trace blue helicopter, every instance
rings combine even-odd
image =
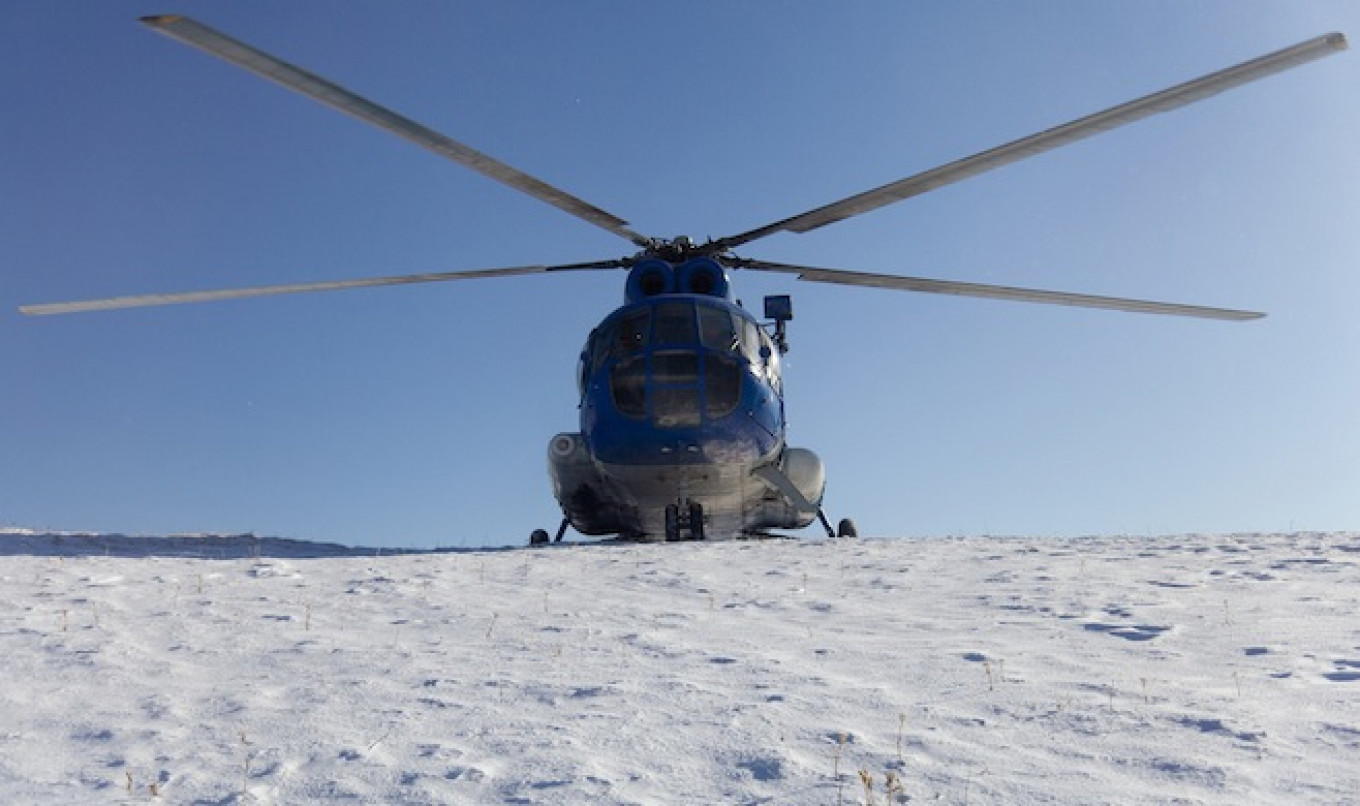
[[[569,526],[584,535],[644,540],[680,540],[761,536],[820,523],[829,537],[854,537],[858,529],[848,517],[833,529],[822,508],[826,472],[815,452],[787,444],[781,365],[793,312],[789,296],[766,297],[762,320],[732,299],[729,270],[775,271],[813,282],[1234,321],[1260,318],[1258,312],[783,264],[737,256],[735,249],[778,232],[803,233],[939,188],[1161,112],[1169,111],[1344,49],[1348,45],[1342,33],[1327,34],[965,158],[739,234],[698,243],[686,237],[659,239],[634,232],[623,219],[328,81],[181,15],[143,17],[150,28],[388,131],[630,241],[639,251],[624,257],[577,264],[525,266],[196,292],[131,296],[20,307],[25,314],[54,314],[364,287],[604,269],[627,269],[624,302],[591,332],[580,357],[580,430],[556,435],[549,441],[548,464],[554,493],[564,516],[553,540],[560,541]],[[546,529],[532,534],[531,544],[550,542]]]

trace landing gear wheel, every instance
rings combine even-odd
[[[845,518],[839,521],[837,532],[837,537],[846,538],[854,538],[858,537],[858,531],[855,522],[849,518]]]
[[[704,540],[704,519],[702,503],[687,500],[668,505],[665,510],[665,537],[667,541],[696,540]]]
[[[675,541],[680,539],[679,513],[678,506],[674,504],[669,504],[665,510],[665,539],[668,541]]]
[[[549,536],[546,530],[542,529],[536,529],[531,533],[530,540],[530,545],[541,545],[549,543]]]
[[[689,506],[689,529],[691,539],[698,540],[705,540],[703,507],[699,502],[691,502]]]

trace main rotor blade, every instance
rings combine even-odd
[[[274,57],[179,14],[143,17],[140,21],[157,31],[392,133],[626,239],[646,249],[653,240],[628,228],[626,221],[578,198],[380,105],[376,104],[316,75]]]
[[[802,233],[909,198],[1048,151],[1147,117],[1179,108],[1245,84],[1345,49],[1348,43],[1342,33],[1330,33],[1074,121],[774,223],[718,241],[726,248],[732,248],[781,231]]]
[[[1140,313],[1183,316],[1233,321],[1246,321],[1264,317],[1265,313],[1180,304],[1015,287],[878,274],[784,264],[743,258],[730,261],[733,267],[791,274],[808,281],[993,299],[1113,310]]]
[[[220,290],[127,296],[73,302],[51,303],[21,306],[19,312],[29,315],[48,315],[226,300],[311,292],[382,286],[501,277],[562,271],[618,268],[624,265],[621,260],[546,266],[541,265],[391,276],[295,284],[287,284]]]

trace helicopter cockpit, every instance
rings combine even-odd
[[[632,419],[649,419],[659,428],[694,427],[732,413],[740,402],[743,378],[748,372],[780,393],[780,369],[778,352],[763,328],[722,299],[707,297],[661,296],[621,310],[592,333],[583,356],[580,380],[583,395],[592,382],[609,386],[609,398],[618,412]]]

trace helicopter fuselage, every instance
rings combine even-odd
[[[572,527],[585,535],[616,534],[641,539],[731,536],[806,526],[816,517],[824,486],[821,462],[809,451],[786,446],[780,351],[755,316],[729,299],[726,275],[717,260],[702,258],[677,266],[655,258],[639,262],[630,273],[625,304],[607,316],[588,338],[579,363],[580,431],[556,435],[549,443],[549,466],[555,495]],[[792,497],[780,489],[783,478],[798,491]]]

